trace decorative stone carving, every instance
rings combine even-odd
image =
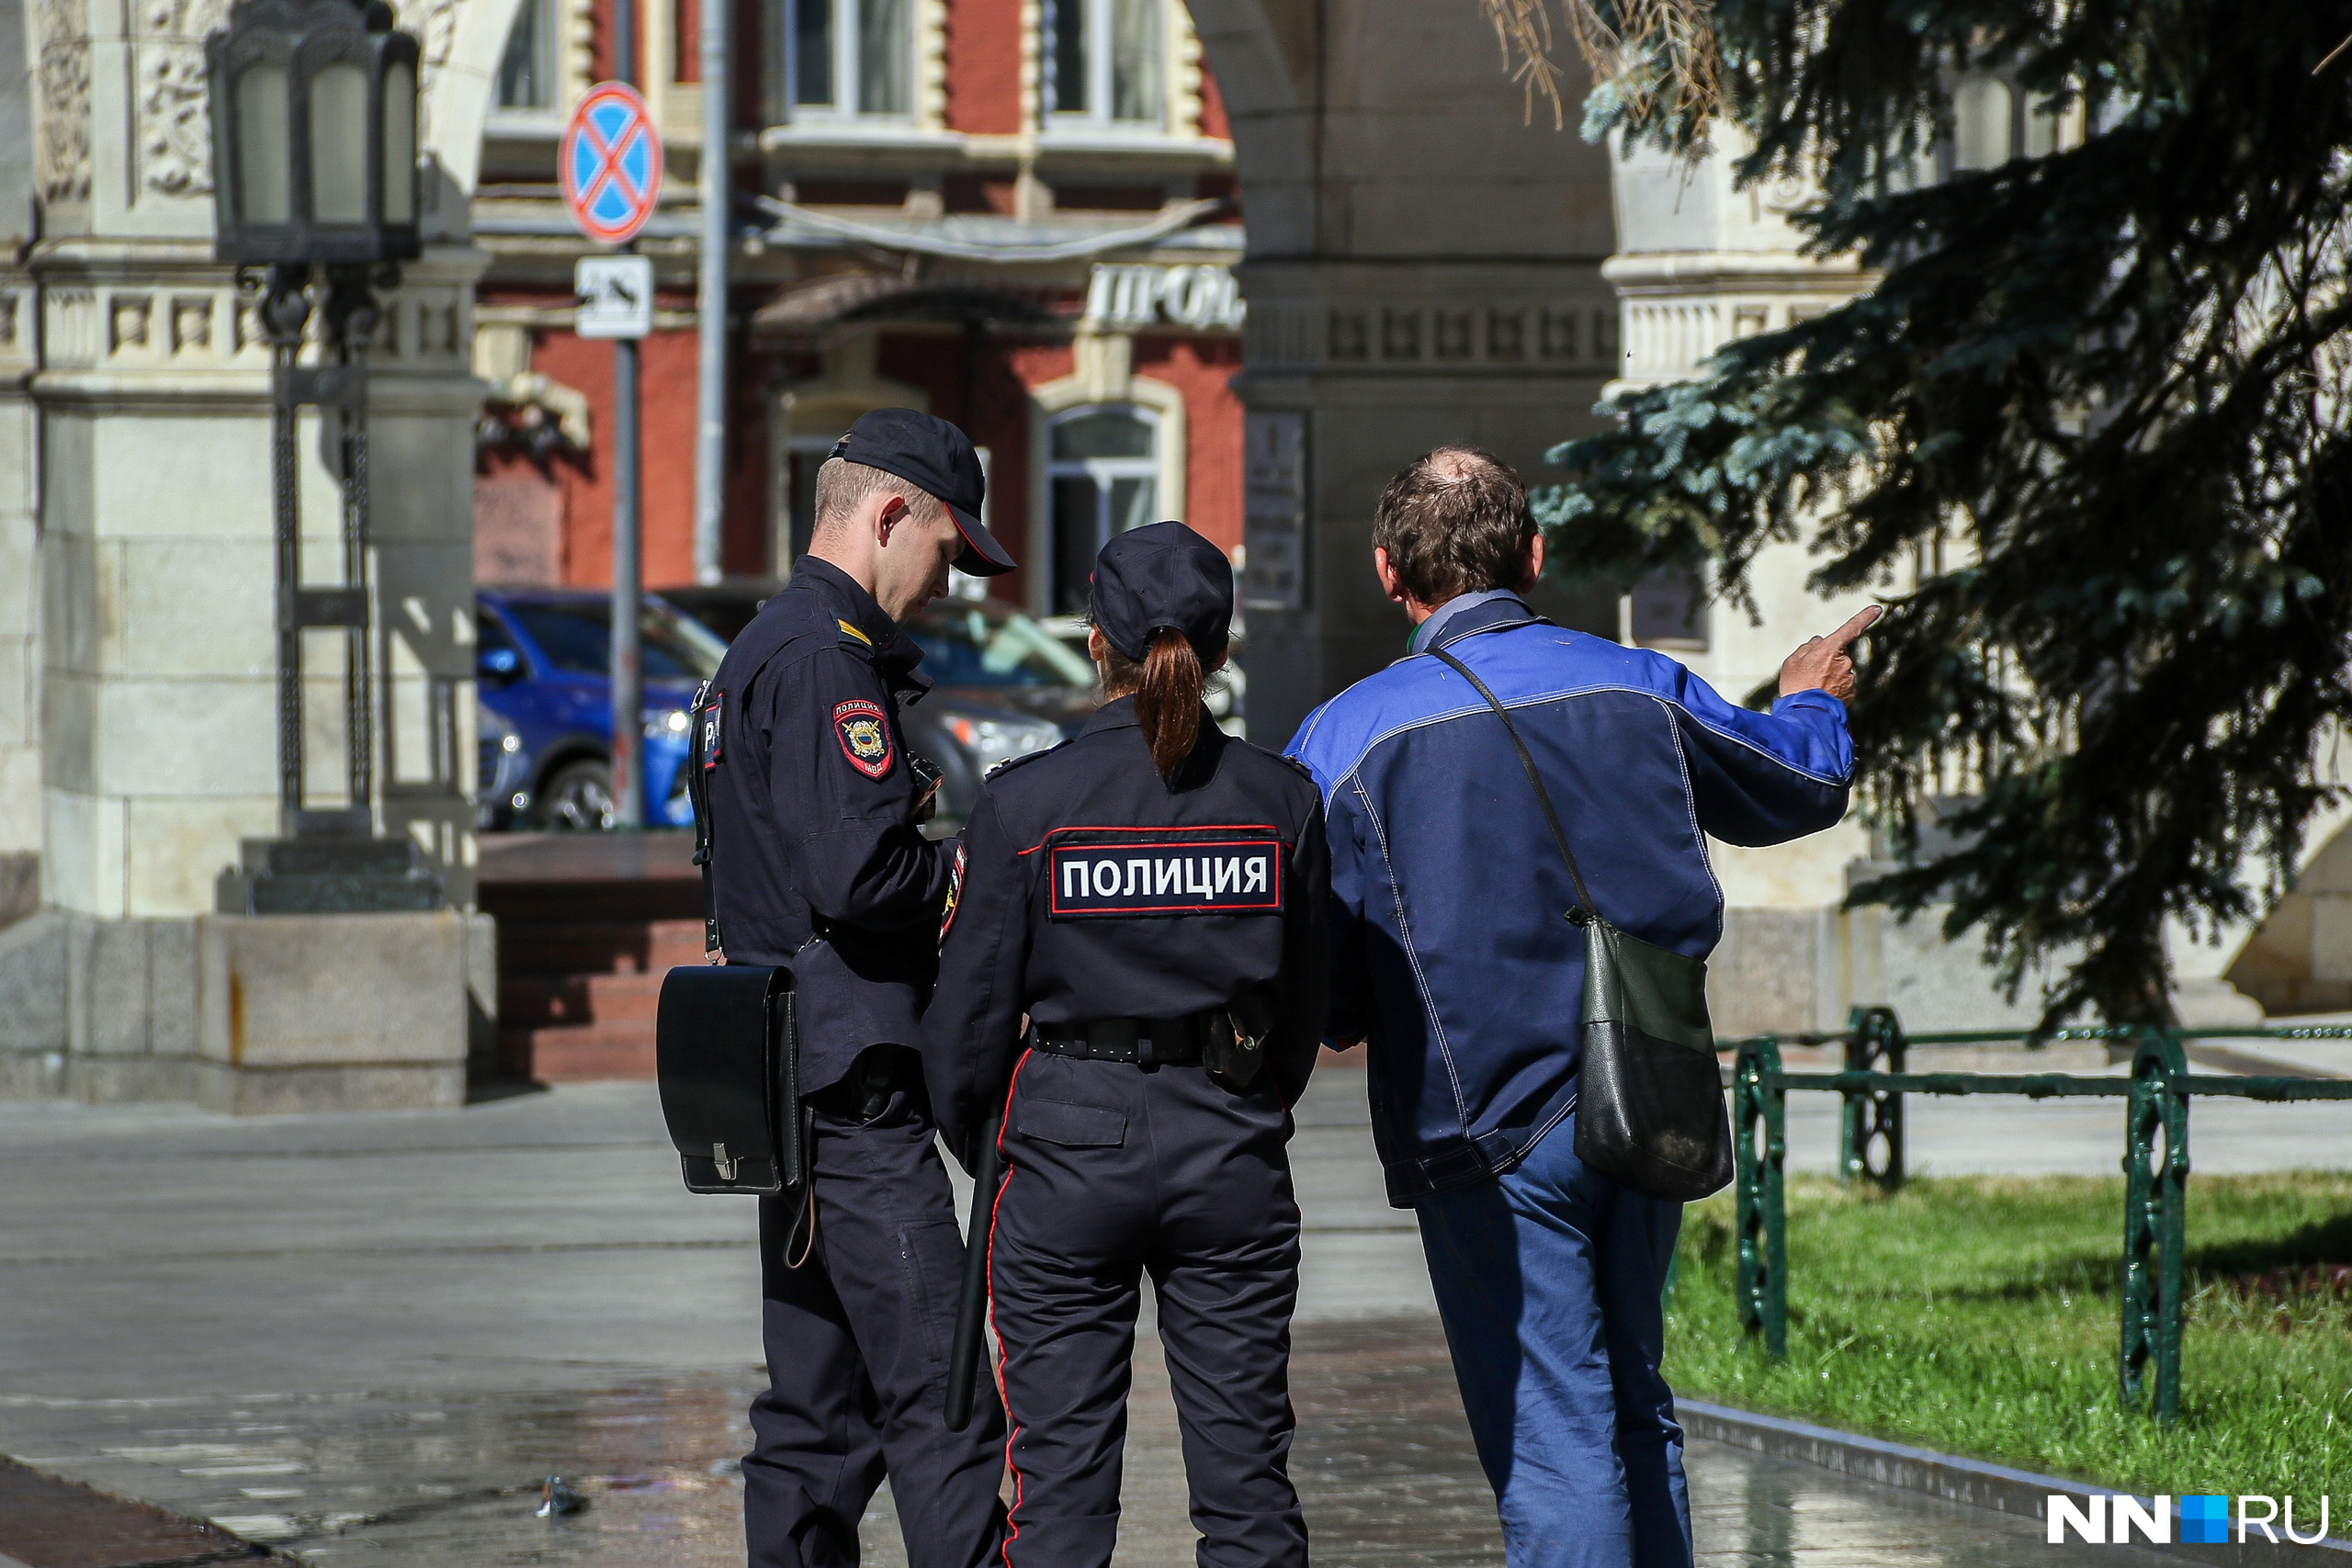
[[[212,189],[209,131],[202,53],[175,42],[141,51],[139,115],[143,178],[150,188],[172,195],[208,194]]]
[[[937,131],[946,130],[946,31],[947,11],[945,0],[921,0],[915,8],[914,122],[920,130]]]
[[[211,345],[214,300],[209,295],[175,297],[172,305],[172,348],[175,355],[209,353]]]
[[[203,50],[203,38],[226,23],[229,0],[140,0],[133,9],[138,81],[135,118],[141,185],[147,189],[168,196],[205,196],[212,189],[210,141]]]
[[[1421,313],[1419,310],[1389,308],[1383,310],[1382,339],[1382,357],[1390,361],[1418,359],[1421,353]]]
[[[1442,360],[1466,360],[1472,356],[1474,350],[1473,324],[1474,313],[1470,309],[1452,310],[1440,309],[1433,312],[1433,350],[1436,357]]]
[[[1499,362],[1516,362],[1525,358],[1526,333],[1526,316],[1523,310],[1493,308],[1487,313],[1487,352],[1490,359]]]
[[[91,65],[85,0],[37,0],[36,21],[39,54],[36,67],[38,128],[36,154],[39,186],[44,200],[71,202],[87,199],[91,175]]]
[[[1330,312],[1328,357],[1336,362],[1357,362],[1367,358],[1368,324],[1364,314],[1360,311],[1334,310]]]
[[[111,301],[109,351],[116,354],[144,350],[149,346],[153,303],[151,296],[122,294],[114,296]]]

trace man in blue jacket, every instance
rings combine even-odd
[[[1392,1204],[1415,1209],[1472,1430],[1498,1501],[1510,1568],[1688,1565],[1691,1550],[1679,1431],[1661,1373],[1662,1292],[1680,1207],[1625,1189],[1583,1167],[1573,1152],[1584,960],[1581,931],[1562,916],[1577,897],[1504,727],[1476,691],[1438,659],[1408,656],[1310,714],[1290,748],[1325,791],[1332,871],[1332,1034],[1367,1040],[1372,1118]],[[1673,659],[1563,628],[1538,617],[1521,597],[1540,576],[1544,547],[1517,474],[1484,452],[1440,448],[1400,471],[1380,501],[1373,531],[1374,570],[1415,626],[1410,654],[1441,647],[1479,675],[1510,711],[1550,793],[1601,915],[1637,938],[1702,960],[1721,938],[1723,899],[1709,865],[1706,836],[1742,845],[1774,844],[1832,827],[1847,811],[1852,759],[1843,701],[1854,689],[1849,646],[1877,616],[1873,607],[1790,655],[1770,715],[1733,706]]]

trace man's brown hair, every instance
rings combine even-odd
[[[1433,449],[1403,468],[1387,485],[1376,507],[1371,542],[1384,551],[1403,589],[1416,601],[1433,607],[1462,593],[1519,588],[1537,527],[1525,486],[1514,468],[1491,454],[1473,447],[1448,446]]]

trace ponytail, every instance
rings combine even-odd
[[[1155,765],[1166,779],[1192,755],[1199,739],[1204,672],[1200,660],[1181,630],[1164,626],[1153,634],[1147,659],[1138,664],[1111,647],[1103,673],[1106,696],[1114,697],[1134,694],[1136,717]]]

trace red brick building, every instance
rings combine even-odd
[[[989,522],[1023,564],[993,592],[1041,615],[1081,607],[1086,563],[1113,529],[1176,515],[1235,551],[1242,536],[1239,303],[1228,268],[1243,253],[1225,112],[1178,0],[738,0],[729,476],[721,568],[729,575],[783,575],[807,537],[812,471],[841,430],[869,407],[911,405],[959,423],[987,455]],[[476,367],[493,389],[480,436],[476,569],[481,581],[604,585],[610,575],[613,344],[573,334],[572,263],[593,248],[575,235],[557,192],[554,146],[569,105],[608,68],[613,0],[526,0],[508,49],[486,141],[474,231],[495,258],[481,286]],[[694,63],[697,0],[640,5],[640,84],[666,138],[668,173],[662,205],[638,246],[655,259],[660,290],[654,333],[642,343],[643,573],[650,588],[693,581],[696,177],[702,97]]]

